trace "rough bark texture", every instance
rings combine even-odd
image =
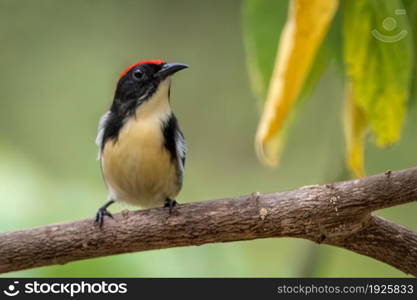
[[[295,237],[341,247],[376,259],[391,265],[404,272],[417,276],[417,234],[407,229],[371,214],[375,210],[417,200],[417,168],[391,172],[349,181],[303,187],[295,190],[268,194],[255,194],[246,196],[178,205],[171,215],[163,208],[140,211],[125,211],[114,215],[114,219],[106,218],[104,226],[101,230],[94,225],[91,219],[47,226],[0,234],[0,273],[56,264],[62,264],[73,261],[116,254],[172,247],[200,245],[208,243],[227,242],[272,237]]]

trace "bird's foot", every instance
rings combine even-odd
[[[104,217],[107,216],[111,218],[113,218],[112,214],[107,210],[107,207],[113,203],[115,202],[112,200],[111,200],[97,210],[97,214],[96,212],[95,224],[99,226],[99,228],[102,228],[104,221]]]
[[[107,216],[111,218],[113,218],[112,214],[111,213],[107,211],[107,209],[102,207],[102,208],[99,209],[96,214],[95,223],[96,224],[100,227],[98,228],[102,228],[104,221],[104,217]]]
[[[164,208],[169,208],[169,212],[171,215],[173,207],[178,203],[176,201],[169,198],[168,197],[165,201]]]

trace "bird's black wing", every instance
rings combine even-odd
[[[100,119],[98,129],[98,134],[96,138],[96,144],[99,148],[98,155],[98,159],[101,159],[101,153],[104,147],[105,143],[109,140],[117,140],[119,132],[123,126],[124,122],[123,123],[124,118],[110,110],[109,109]]]
[[[178,172],[182,181],[182,176],[185,164],[186,148],[183,134],[180,129],[176,118],[174,114],[171,114],[169,118],[163,124],[164,145],[171,155],[171,157],[177,164],[178,168]]]

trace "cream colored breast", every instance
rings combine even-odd
[[[111,141],[106,143],[103,150],[102,157],[102,164],[103,174],[111,194],[117,200],[126,202],[146,208],[163,205],[162,204],[166,197],[175,198],[179,191],[176,178],[176,167],[172,162],[170,154],[164,146],[164,140],[161,128],[162,122],[168,118],[171,112],[168,101],[163,99],[153,98],[138,108],[135,117],[131,117],[122,128],[115,143]],[[159,97],[158,93],[153,97]]]

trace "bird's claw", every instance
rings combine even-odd
[[[178,203],[174,200],[167,198],[165,201],[164,208],[169,208],[169,212],[171,215],[173,207]]]
[[[104,221],[104,217],[107,216],[113,219],[113,217],[111,213],[104,207],[103,207],[99,209],[96,214],[95,223],[96,224],[100,227],[98,228],[102,228]]]

